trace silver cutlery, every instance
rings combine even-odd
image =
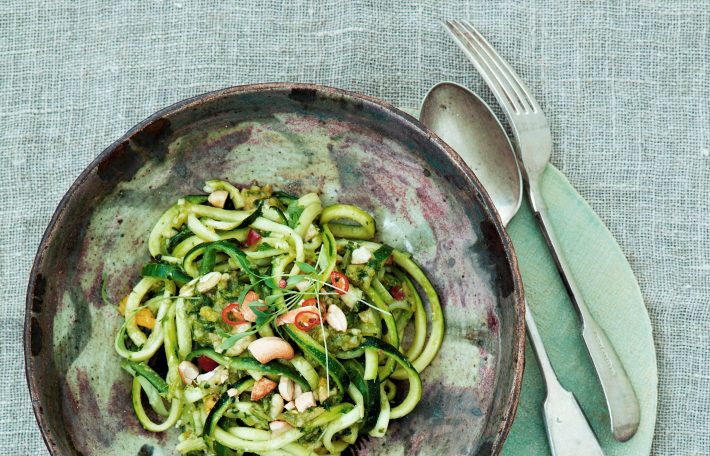
[[[517,212],[521,204],[523,183],[513,148],[503,128],[489,107],[474,94],[465,88],[451,83],[440,83],[432,88],[423,101],[420,113],[420,120],[456,151],[474,172],[494,203],[503,224],[507,225]],[[574,395],[561,385],[553,369],[526,301],[526,324],[529,338],[538,360],[547,391],[543,409],[548,440],[553,456],[598,456],[604,454]]]
[[[476,68],[488,85],[504,112],[512,128],[517,152],[522,164],[528,198],[565,284],[576,307],[582,326],[582,335],[594,366],[605,396],[614,438],[620,441],[626,441],[634,435],[639,426],[640,416],[639,404],[630,381],[616,352],[603,330],[594,319],[570,270],[551,225],[548,211],[541,192],[541,184],[544,171],[551,155],[552,145],[550,130],[546,117],[526,86],[506,61],[502,59],[485,38],[466,21],[445,21],[446,29]]]

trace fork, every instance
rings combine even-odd
[[[500,105],[510,124],[515,140],[515,146],[524,171],[527,195],[533,210],[581,321],[583,339],[591,358],[605,396],[613,435],[616,440],[625,441],[631,438],[638,428],[640,419],[639,404],[627,374],[613,346],[602,329],[592,316],[561,249],[551,225],[548,211],[541,192],[541,185],[545,169],[550,159],[552,148],[552,140],[548,122],[540,107],[525,84],[510,66],[468,21],[444,21],[446,29],[476,68],[488,85]]]

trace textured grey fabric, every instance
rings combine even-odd
[[[660,392],[654,454],[710,455],[710,197],[710,117],[709,113],[710,7],[707,1],[585,1],[581,0],[491,1],[301,1],[267,0],[223,3],[178,1],[6,1],[0,3],[0,234],[2,309],[0,316],[0,363],[6,375],[0,386],[0,446],[9,454],[46,454],[33,417],[24,380],[21,342],[26,281],[36,247],[58,201],[82,169],[105,147],[140,120],[168,104],[196,94],[236,84],[269,81],[317,82],[359,91],[405,106],[416,106],[431,84],[445,79],[463,83],[493,100],[476,74],[436,21],[445,17],[471,19],[528,82],[550,118],[555,146],[553,160],[605,221],[621,245],[637,275],[653,322],[659,366]]]

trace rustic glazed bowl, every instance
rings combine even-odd
[[[236,87],[199,96],[176,104],[146,119],[107,149],[79,176],[59,205],[41,243],[32,270],[27,297],[25,348],[27,375],[35,414],[51,454],[141,455],[174,453],[178,430],[156,435],[142,430],[130,405],[129,376],[119,368],[119,359],[113,349],[114,336],[122,321],[115,308],[101,300],[101,278],[107,277],[106,290],[115,303],[137,282],[140,266],[148,260],[147,237],[158,216],[181,195],[199,193],[205,179],[220,178],[242,185],[255,180],[292,193],[319,192],[326,203],[338,201],[360,205],[375,216],[381,241],[413,253],[437,289],[443,303],[447,327],[446,337],[439,355],[423,375],[424,391],[421,403],[407,418],[393,421],[385,439],[361,438],[353,450],[359,454],[498,454],[516,411],[523,367],[524,325],[521,283],[512,246],[487,196],[471,171],[448,146],[410,116],[376,99],[328,87],[294,84],[268,84]]]

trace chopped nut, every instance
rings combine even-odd
[[[270,416],[275,419],[283,410],[285,405],[284,400],[280,394],[277,393],[273,395],[271,403]]]
[[[194,380],[198,383],[202,383],[204,382],[213,385],[217,385],[222,384],[228,380],[229,374],[228,369],[224,366],[221,365],[213,370],[197,376],[198,377]]]
[[[372,257],[372,253],[366,247],[362,247],[362,246],[357,248],[352,252],[351,263],[356,265],[361,264],[366,264]]]
[[[182,361],[178,366],[178,371],[182,380],[184,384],[191,384],[199,375],[199,371],[198,367],[194,364],[188,361]]]
[[[300,412],[307,410],[307,409],[316,405],[315,400],[313,393],[309,391],[301,394],[301,395],[296,397],[295,402],[296,409]]]
[[[217,272],[210,272],[200,278],[198,282],[196,287],[197,291],[201,293],[205,293],[215,287],[219,282],[221,278],[221,273]]]
[[[284,421],[272,421],[269,425],[270,430],[271,430],[274,435],[277,435],[286,431],[287,431],[293,427],[288,423]]]
[[[208,196],[208,201],[212,206],[220,208],[224,208],[224,206],[229,195],[227,191],[223,190],[217,190],[213,192]]]
[[[303,393],[302,388],[299,384],[295,384],[294,389],[294,398],[299,396]]]
[[[295,404],[294,401],[288,401],[284,406],[285,409],[291,411],[289,410],[293,410],[295,408]]]
[[[326,320],[331,327],[337,331],[347,331],[347,319],[345,315],[341,309],[337,305],[331,304],[328,308]]]
[[[260,400],[276,388],[277,383],[265,377],[262,377],[254,383],[251,393],[251,400],[254,401]]]
[[[287,377],[281,376],[278,387],[279,392],[282,397],[287,401],[292,401],[294,398],[294,394],[295,390],[293,381]]]
[[[180,297],[190,297],[194,296],[195,288],[196,285],[200,278],[195,278],[180,288],[179,293]]]

